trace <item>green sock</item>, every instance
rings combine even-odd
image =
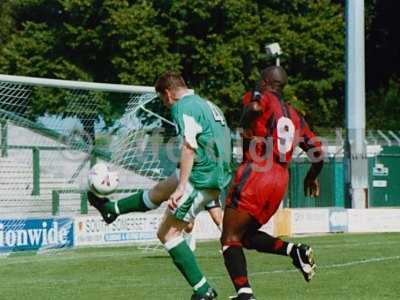
[[[179,270],[194,290],[197,295],[203,295],[207,292],[210,287],[209,283],[206,280],[197,263],[194,255],[183,238],[184,237],[179,237],[167,242],[165,246],[171,257],[175,265]]]
[[[144,199],[144,192],[145,191],[141,190],[139,192],[122,199],[115,201],[116,202],[111,201],[105,204],[104,208],[106,212],[111,213],[118,214],[125,214],[131,212],[144,212],[154,208],[155,207],[149,207],[145,204]]]

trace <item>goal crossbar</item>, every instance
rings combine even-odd
[[[145,86],[129,85],[114,84],[104,83],[98,83],[78,81],[71,81],[67,80],[53,79],[33,77],[19,76],[9,75],[0,74],[0,81],[20,84],[27,85],[34,85],[39,86],[60,88],[73,89],[98,91],[109,92],[132,93],[155,93],[154,87]]]

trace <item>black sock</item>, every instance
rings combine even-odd
[[[244,255],[242,245],[233,245],[231,246],[224,246],[224,248],[227,247],[223,252],[224,260],[226,267],[237,292],[243,288],[250,288],[250,285],[248,281],[247,272],[247,266],[246,259]]]
[[[293,245],[282,240],[274,237],[264,232],[260,231],[256,231],[246,234],[244,241],[244,246],[248,249],[253,249],[259,252],[263,252],[282,255],[287,256],[291,249]]]

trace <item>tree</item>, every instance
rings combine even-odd
[[[5,43],[7,43],[8,40],[12,32],[13,24],[13,20],[11,14],[11,1],[9,0],[4,0],[0,2],[0,49],[2,48]]]
[[[194,88],[221,106],[229,116],[232,124],[237,125],[240,113],[240,99],[245,89],[252,88],[259,75],[259,71],[274,61],[267,58],[264,49],[265,44],[269,42],[279,42],[284,50],[282,61],[290,76],[290,84],[287,94],[298,96],[290,99],[305,112],[314,124],[330,126],[340,123],[343,99],[344,63],[344,20],[342,7],[327,0],[313,1],[300,0],[276,1],[247,1],[243,0],[219,1],[209,1],[198,2],[174,1],[158,1],[156,6],[160,13],[160,22],[169,29],[168,35],[174,41],[172,51],[181,53],[184,74]]]
[[[109,56],[111,63],[116,71],[114,79],[118,79],[123,83],[153,85],[158,75],[165,70],[171,68],[180,69],[180,54],[169,51],[172,46],[169,38],[165,33],[165,29],[157,22],[158,16],[157,12],[149,1],[139,1],[131,4],[127,1],[115,2],[117,1],[108,1],[106,6],[109,16],[105,21],[107,28],[107,38],[113,43],[113,50]]]
[[[383,86],[388,86],[389,81],[393,78],[400,78],[400,71],[398,67],[400,63],[400,40],[398,37],[398,11],[400,8],[400,2],[393,0],[371,0],[367,2],[368,6],[367,13],[369,24],[366,39],[366,57],[367,89],[371,91]]]
[[[390,79],[386,87],[384,86],[374,91],[369,93],[367,100],[367,122],[368,128],[371,128],[385,130],[398,130],[400,123],[398,117],[400,114],[400,80]]]
[[[344,73],[344,28],[343,7],[328,0],[309,1],[305,0],[274,0],[270,1],[238,0],[214,0],[192,1],[170,0],[143,0],[139,1],[117,0],[15,0],[12,5],[17,29],[3,48],[0,58],[0,71],[12,74],[118,83],[152,85],[159,74],[166,69],[179,69],[192,88],[202,95],[217,103],[226,113],[233,127],[238,125],[237,121],[241,111],[241,97],[245,90],[253,87],[259,76],[259,71],[274,62],[265,55],[264,47],[267,42],[279,42],[284,50],[282,61],[290,76],[290,84],[287,90],[288,99],[301,109],[315,125],[332,126],[341,123]],[[124,102],[114,102],[105,112],[110,120],[124,107]],[[59,107],[57,100],[50,103],[43,97],[41,107],[48,110]]]
[[[0,71],[11,74],[63,79],[92,81],[152,84],[157,76],[156,69],[165,68],[168,63],[161,64],[168,56],[165,45],[169,41],[159,33],[160,28],[153,26],[154,11],[145,1],[129,6],[128,1],[92,0],[61,0],[49,2],[42,0],[18,0],[12,3],[16,25],[18,29],[1,51],[0,62]],[[55,113],[62,113],[65,109],[65,98],[55,94],[51,97],[36,97],[36,102],[33,106],[35,115],[40,115],[46,112]],[[125,97],[115,96],[108,102],[113,103],[111,108],[98,97],[100,109],[107,121],[111,121],[116,113],[120,114],[124,105],[129,100]],[[160,47],[153,47],[153,43],[157,43]],[[177,65],[172,56],[172,64]],[[130,28],[137,28],[136,32]],[[141,57],[143,53],[148,57]],[[143,49],[154,49],[149,51]]]
[[[399,130],[400,126],[400,122],[398,118],[399,113],[398,108],[400,105],[400,71],[398,67],[400,63],[400,40],[398,37],[398,17],[397,12],[400,8],[400,2],[392,0],[384,1],[380,0],[370,0],[366,2],[367,6],[367,11],[368,29],[366,37],[366,70],[367,104],[367,124],[368,128]]]
[[[286,68],[290,76],[290,88],[300,101],[308,119],[314,124],[327,127],[341,124],[341,117],[343,110],[344,56],[344,19],[342,7],[326,0],[310,1],[297,0],[293,1],[287,0],[283,1],[272,1],[269,6],[265,5],[263,17],[263,22],[268,29],[263,38],[264,40],[280,42],[284,52],[283,57],[283,64]]]

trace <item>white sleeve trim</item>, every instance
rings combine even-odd
[[[198,124],[194,118],[185,114],[183,114],[184,129],[184,133],[183,134],[186,141],[193,149],[197,149],[198,147],[196,136],[203,131],[202,127]]]

